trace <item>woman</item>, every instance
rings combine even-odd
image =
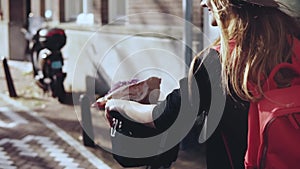
[[[244,158],[247,146],[247,114],[248,106],[247,102],[255,102],[258,98],[253,95],[248,87],[249,83],[256,86],[259,94],[263,95],[262,83],[264,78],[268,76],[272,69],[278,64],[284,62],[290,62],[292,54],[293,44],[293,40],[299,40],[299,26],[294,18],[284,12],[279,9],[280,6],[286,7],[284,1],[280,4],[272,0],[203,0],[202,6],[207,7],[212,16],[212,25],[220,27],[220,38],[210,46],[217,50],[220,55],[222,84],[224,90],[227,94],[226,104],[222,119],[213,135],[207,141],[207,168],[210,169],[244,168]],[[109,112],[111,110],[116,110],[127,115],[137,121],[150,123],[154,128],[163,129],[172,124],[173,118],[167,125],[163,122],[170,121],[168,117],[174,117],[174,112],[178,111],[178,103],[180,103],[180,93],[175,89],[167,98],[164,102],[166,108],[159,112],[161,105],[143,105],[122,100],[111,100],[107,102],[106,108]],[[210,93],[206,92],[201,88],[207,82],[207,74],[201,63],[200,55],[192,61],[190,77],[194,76],[199,87],[200,97],[210,97]],[[290,74],[286,72],[281,72],[275,79],[280,83],[285,84]],[[209,103],[200,102],[199,113],[203,110],[209,109]],[[163,114],[156,119],[157,114]]]
[[[299,1],[296,7],[297,1],[289,1],[283,0],[279,3],[272,0],[210,0],[201,3],[210,10],[214,18],[212,23],[219,26],[221,33],[220,40],[214,43],[221,46],[217,48],[220,52],[222,68],[222,77],[224,90],[233,95],[237,95],[241,99],[251,102],[256,102],[259,98],[254,96],[263,96],[263,79],[266,79],[275,66],[284,62],[291,62],[294,48],[299,48],[300,46],[295,46],[299,40],[300,30],[295,18],[291,17],[299,14]],[[290,77],[294,74],[290,72],[281,72],[276,77],[276,82],[282,86],[288,86],[289,80],[294,77]],[[255,166],[256,161],[251,160],[247,150],[247,155],[245,159],[245,167]],[[249,84],[256,86],[257,92],[255,94],[248,88]],[[249,146],[252,146],[251,137],[249,134]],[[249,126],[254,121],[249,119]],[[294,10],[288,8],[295,7]],[[291,6],[292,2],[295,6]],[[223,116],[225,118],[230,116]]]

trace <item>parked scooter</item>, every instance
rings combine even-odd
[[[34,35],[33,40],[34,44],[31,53],[34,77],[38,86],[45,92],[51,92],[53,97],[57,97],[60,102],[64,102],[66,93],[64,87],[63,83],[66,76],[66,74],[63,70],[64,61],[63,56],[61,50],[66,43],[66,35],[64,30],[59,28],[52,28],[50,29],[46,28],[42,28],[37,31],[36,35]]]

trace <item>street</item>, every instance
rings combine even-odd
[[[88,147],[83,145],[82,136],[82,129],[80,123],[81,119],[80,108],[79,104],[61,104],[54,98],[40,90],[35,84],[30,69],[29,63],[19,65],[19,62],[9,61],[10,70],[18,97],[14,98],[10,97],[7,88],[5,75],[1,64],[0,73],[1,88],[0,91],[0,168],[7,169],[13,168],[28,169],[41,169],[50,168],[61,169],[59,168],[77,169],[81,168],[92,169],[96,168],[103,169],[121,169],[122,167],[113,159],[111,154],[103,149],[109,147],[109,140],[105,139],[109,133],[109,128],[100,112],[92,112],[95,141],[98,146],[94,147]],[[180,151],[178,159],[171,168],[174,169],[188,168],[192,169],[201,169],[205,167],[203,158],[197,158],[201,152]]]

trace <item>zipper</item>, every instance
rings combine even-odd
[[[113,124],[111,128],[110,129],[110,133],[111,137],[115,137],[116,136],[116,132],[122,128],[122,121],[115,118],[113,118]]]
[[[260,161],[259,169],[264,169],[265,165],[266,165],[265,161],[266,159],[266,155],[268,148],[268,136],[267,134],[269,129],[271,125],[277,118],[278,117],[273,117],[266,125],[265,129],[263,133],[263,142],[264,140],[263,145],[264,145],[261,158]]]
[[[261,158],[259,164],[259,169],[264,169],[266,164],[265,162],[266,158],[266,154],[268,149],[268,136],[267,134],[272,124],[276,119],[284,117],[287,117],[291,124],[292,125],[297,129],[299,128],[296,128],[300,126],[300,123],[299,125],[298,121],[294,115],[300,113],[290,113],[288,114],[282,115],[274,117],[270,120],[269,121],[266,125],[265,129],[263,133],[263,142],[262,144],[264,145],[263,150],[261,154]],[[296,111],[294,110],[289,110],[292,111]],[[297,109],[296,112],[298,111]]]

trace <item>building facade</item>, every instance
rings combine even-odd
[[[189,46],[195,54],[200,51],[203,47],[216,33],[203,22],[208,22],[208,17],[206,13],[202,11],[200,4],[201,0],[192,0],[190,21],[186,21],[184,16],[188,15],[185,10],[188,3],[184,0],[78,0],[0,0],[0,12],[1,16],[0,27],[0,41],[4,48],[0,53],[3,56],[7,56],[11,59],[20,60],[26,60],[26,40],[23,33],[20,30],[34,24],[36,25],[53,27],[60,27],[66,30],[67,36],[67,43],[63,50],[63,54],[66,59],[65,69],[68,74],[65,84],[66,89],[72,91],[82,91],[87,88],[85,80],[88,76],[96,77],[101,75],[110,85],[118,81],[133,78],[144,78],[151,75],[162,76],[166,94],[172,89],[178,86],[178,80],[186,75],[186,67],[184,50],[186,45],[185,40],[186,33],[184,27],[190,27],[192,31],[188,33],[192,42]]]

